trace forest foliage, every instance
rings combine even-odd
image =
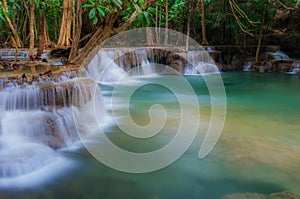
[[[150,27],[159,27],[172,29],[187,34],[200,43],[206,40],[203,44],[234,45],[241,45],[245,44],[245,38],[257,38],[258,44],[261,37],[265,34],[279,34],[287,31],[296,32],[300,29],[296,23],[293,27],[283,28],[280,24],[285,18],[295,15],[299,12],[299,0],[183,0],[63,0],[0,0],[0,47],[40,47],[42,52],[44,48],[65,47],[73,47],[73,55],[69,59],[81,63],[83,58],[94,45],[89,44],[102,42],[109,37],[113,35],[131,28]],[[78,48],[83,48],[81,57],[78,57],[77,52]]]

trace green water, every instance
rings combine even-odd
[[[201,113],[201,120],[198,134],[193,144],[181,158],[169,166],[159,171],[143,174],[129,174],[120,172],[105,166],[92,157],[85,149],[61,152],[65,157],[74,161],[77,166],[42,186],[24,190],[20,189],[10,189],[1,191],[0,198],[144,198],[221,198],[227,194],[249,192],[266,194],[288,190],[293,192],[300,193],[300,91],[300,77],[280,74],[238,73],[222,73],[227,95],[227,113],[226,120],[222,134],[213,151],[205,159],[199,160],[198,154],[203,136],[203,132],[207,131],[210,115],[210,99],[204,81],[199,77],[191,76],[186,78],[192,85],[199,101]],[[180,113],[178,100],[170,90],[156,84],[149,84],[142,87],[135,92],[130,101],[130,112],[134,121],[138,124],[146,126],[149,122],[148,110],[153,104],[160,103],[166,107],[168,115],[166,123],[160,134],[144,141],[126,136],[115,124],[105,128],[105,133],[117,145],[129,151],[138,152],[146,152],[159,149],[172,140],[178,127]],[[125,113],[122,105],[127,102],[122,97],[131,86],[125,84],[117,95],[120,107],[116,110],[120,123]],[[160,76],[141,80],[140,82],[172,81],[176,86],[177,76]],[[110,99],[113,86],[101,86],[106,100]],[[192,118],[195,113],[194,108],[188,100],[184,103],[188,106]],[[154,123],[161,119],[158,113]],[[184,118],[187,123],[189,118]]]

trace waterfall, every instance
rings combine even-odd
[[[203,75],[206,74],[210,74],[219,73],[219,69],[218,68],[215,64],[213,60],[210,56],[206,51],[196,51],[194,52],[189,52],[189,53],[184,55],[186,60],[187,60],[188,64],[189,65],[185,66],[184,73],[186,75],[195,75],[199,74]]]
[[[137,66],[148,63],[149,61],[150,60],[154,62],[154,56],[153,49],[147,48],[141,48],[137,49],[129,48],[122,48],[118,49],[104,49],[104,50],[108,57],[114,61],[117,65],[125,71],[129,71],[132,67]]]
[[[273,53],[267,53],[267,55],[271,55],[272,58],[276,60],[290,60],[290,59],[288,55],[281,51],[277,51]]]
[[[16,50],[14,49],[7,49],[3,50],[0,50],[0,58],[7,59],[14,59],[16,56]],[[24,50],[20,49],[19,48],[17,58],[20,59],[29,59],[29,54],[28,50]]]
[[[300,62],[294,62],[292,65],[291,72],[292,74],[296,74],[300,73]]]
[[[247,62],[247,64],[243,67],[243,71],[247,72],[251,71],[252,63],[253,62]]]
[[[95,57],[91,61],[87,68],[89,74],[95,81],[100,82],[116,82],[123,76],[127,73],[131,76],[144,76],[156,74],[161,72],[156,66],[156,64],[150,62],[150,60],[154,62],[154,58],[153,49],[142,49],[144,48],[134,50],[129,48],[122,48],[120,49],[105,49],[99,50]]]
[[[156,66],[156,64],[151,63],[147,60],[148,61],[144,61],[140,64],[142,65],[137,66],[134,70],[129,71],[129,75],[132,76],[147,76],[157,74],[159,73],[159,71]]]
[[[1,101],[0,102],[0,185],[3,180],[21,177],[33,173],[56,163],[61,157],[56,149],[62,149],[70,146],[79,140],[78,131],[73,115],[77,113],[81,108],[86,111],[80,111],[80,117],[75,118],[81,120],[82,128],[86,129],[92,113],[96,111],[100,119],[105,118],[105,111],[100,92],[100,88],[91,80],[86,78],[70,79],[63,75],[58,81],[62,79],[67,80],[62,82],[54,82],[52,81],[40,83],[35,83],[34,85],[22,84],[21,86],[14,84],[0,82],[1,89],[0,94]],[[94,100],[97,100],[97,107],[94,106]]]
[[[43,145],[33,143],[35,144],[20,144],[14,147],[9,148],[5,148],[5,150],[0,150],[0,178],[10,178],[24,175],[37,170],[49,164],[54,163],[57,159],[56,155],[55,157],[55,152],[50,148]]]
[[[106,52],[102,50],[100,50],[93,59],[92,59],[87,68],[89,74],[92,79],[97,82],[117,82],[124,74],[125,76],[125,71],[117,65],[114,61],[114,59],[110,58]]]
[[[87,68],[90,76],[97,82],[117,82],[126,73],[130,76],[146,76],[155,74],[168,73],[164,65],[171,62],[172,56],[172,49],[167,49],[137,48],[104,48],[99,50],[95,57],[91,61]],[[173,53],[178,55],[185,59],[188,64],[183,66],[185,75],[209,74],[218,73],[219,71],[218,67],[217,67],[207,51],[192,51],[187,54],[185,53],[183,48],[174,48]],[[158,52],[162,53],[159,55],[156,53]],[[212,48],[208,48],[208,50],[212,50]]]

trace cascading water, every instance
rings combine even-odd
[[[0,50],[0,58],[7,59],[12,59],[16,58],[16,50],[12,49],[8,49],[4,50]],[[29,53],[26,49],[25,51],[23,50],[18,50],[17,57],[19,59],[29,59]]]
[[[300,62],[294,62],[292,65],[291,73],[296,74],[300,73]]]
[[[165,69],[162,67],[157,67],[157,57],[155,54],[155,49],[147,48],[140,48],[136,49],[132,48],[105,48],[100,50],[91,61],[88,66],[88,73],[95,81],[100,82],[117,82],[126,73],[131,76],[146,76],[156,74],[164,73]],[[213,60],[210,56],[208,52],[203,50],[204,51],[192,51],[187,54],[185,53],[174,53],[185,59],[188,64],[183,66],[185,75],[190,75],[209,74],[218,73],[219,71]],[[176,52],[184,52],[184,48],[177,48],[173,50]],[[171,55],[171,49],[165,51]],[[163,59],[168,59],[167,56]]]
[[[290,60],[290,57],[288,55],[281,51],[277,51],[273,53],[266,53],[271,56],[272,56],[273,59],[278,60]]]
[[[253,62],[246,62],[248,63],[244,66],[243,71],[247,72],[251,71],[251,68],[253,64],[251,63]]]
[[[196,52],[190,52],[189,53],[185,55],[185,58],[188,62],[190,64],[185,67],[185,75],[195,75],[199,74],[203,75],[206,74],[210,74],[219,73],[219,69],[218,68],[215,64],[213,60],[210,56],[206,51],[202,51]]]
[[[294,75],[300,74],[300,62],[295,61],[295,63],[294,61],[291,65],[291,68],[289,72],[285,72],[285,74]]]
[[[36,85],[28,85],[24,84],[21,86],[10,84],[2,84],[2,89],[0,93],[0,186],[3,180],[18,178],[35,172],[55,164],[62,158],[56,150],[68,147],[79,139],[73,116],[73,111],[82,108],[87,109],[85,115],[81,115],[83,124],[87,123],[83,119],[88,120],[89,115],[92,111],[97,111],[100,116],[105,118],[105,110],[101,103],[101,96],[96,93],[100,92],[99,88],[92,80],[86,79],[68,79],[64,77],[61,79],[67,79],[67,81],[57,83],[53,82],[36,83]],[[95,110],[91,103],[94,100],[99,100],[99,109]],[[94,95],[97,95],[97,99],[95,99]]]
[[[95,81],[100,82],[116,82],[123,76],[127,73],[131,76],[144,76],[151,75],[159,73],[155,66],[155,64],[151,64],[148,58],[149,56],[148,52],[152,52],[151,53],[150,57],[154,57],[153,52],[145,49],[139,49],[134,51],[131,49],[124,48],[122,49],[109,49],[99,50],[96,56],[93,58],[88,66],[88,73]],[[130,70],[135,67],[138,66],[137,70]]]
[[[112,58],[110,58],[106,52],[102,50],[100,50],[97,54],[91,61],[88,66],[88,72],[91,78],[97,82],[115,82],[119,80],[125,73],[125,71],[116,64]]]

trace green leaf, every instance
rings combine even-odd
[[[99,7],[98,6],[97,10],[100,15],[100,16],[104,17],[105,16],[105,12]]]
[[[92,7],[94,6],[91,4],[85,4],[81,7],[83,8],[87,8]]]
[[[0,14],[0,18],[5,21],[7,20],[1,15]]]
[[[118,9],[122,9],[122,1],[120,0],[114,0],[115,4],[118,4],[116,5],[120,8]]]
[[[9,17],[9,13],[7,12],[3,12],[4,16]]]
[[[96,3],[92,0],[89,0],[90,3],[92,3],[90,4],[94,6],[95,4]]]
[[[96,17],[94,17],[92,21],[92,22],[95,26],[98,22],[98,18]]]
[[[40,3],[43,8],[46,8],[47,6],[46,2],[42,2]]]
[[[140,1],[138,2],[141,8],[142,7],[144,10],[146,7],[146,3],[145,5],[144,1]]]
[[[95,17],[97,13],[95,8],[93,8],[89,13],[89,18],[91,19],[95,18]]]
[[[58,17],[58,10],[55,9],[53,12],[54,16],[57,17]]]
[[[147,24],[149,27],[151,25],[150,16],[149,18],[149,13],[148,12],[144,12],[143,14]]]
[[[134,6],[135,10],[139,12],[140,10],[141,9],[137,6],[139,5],[134,4]]]

